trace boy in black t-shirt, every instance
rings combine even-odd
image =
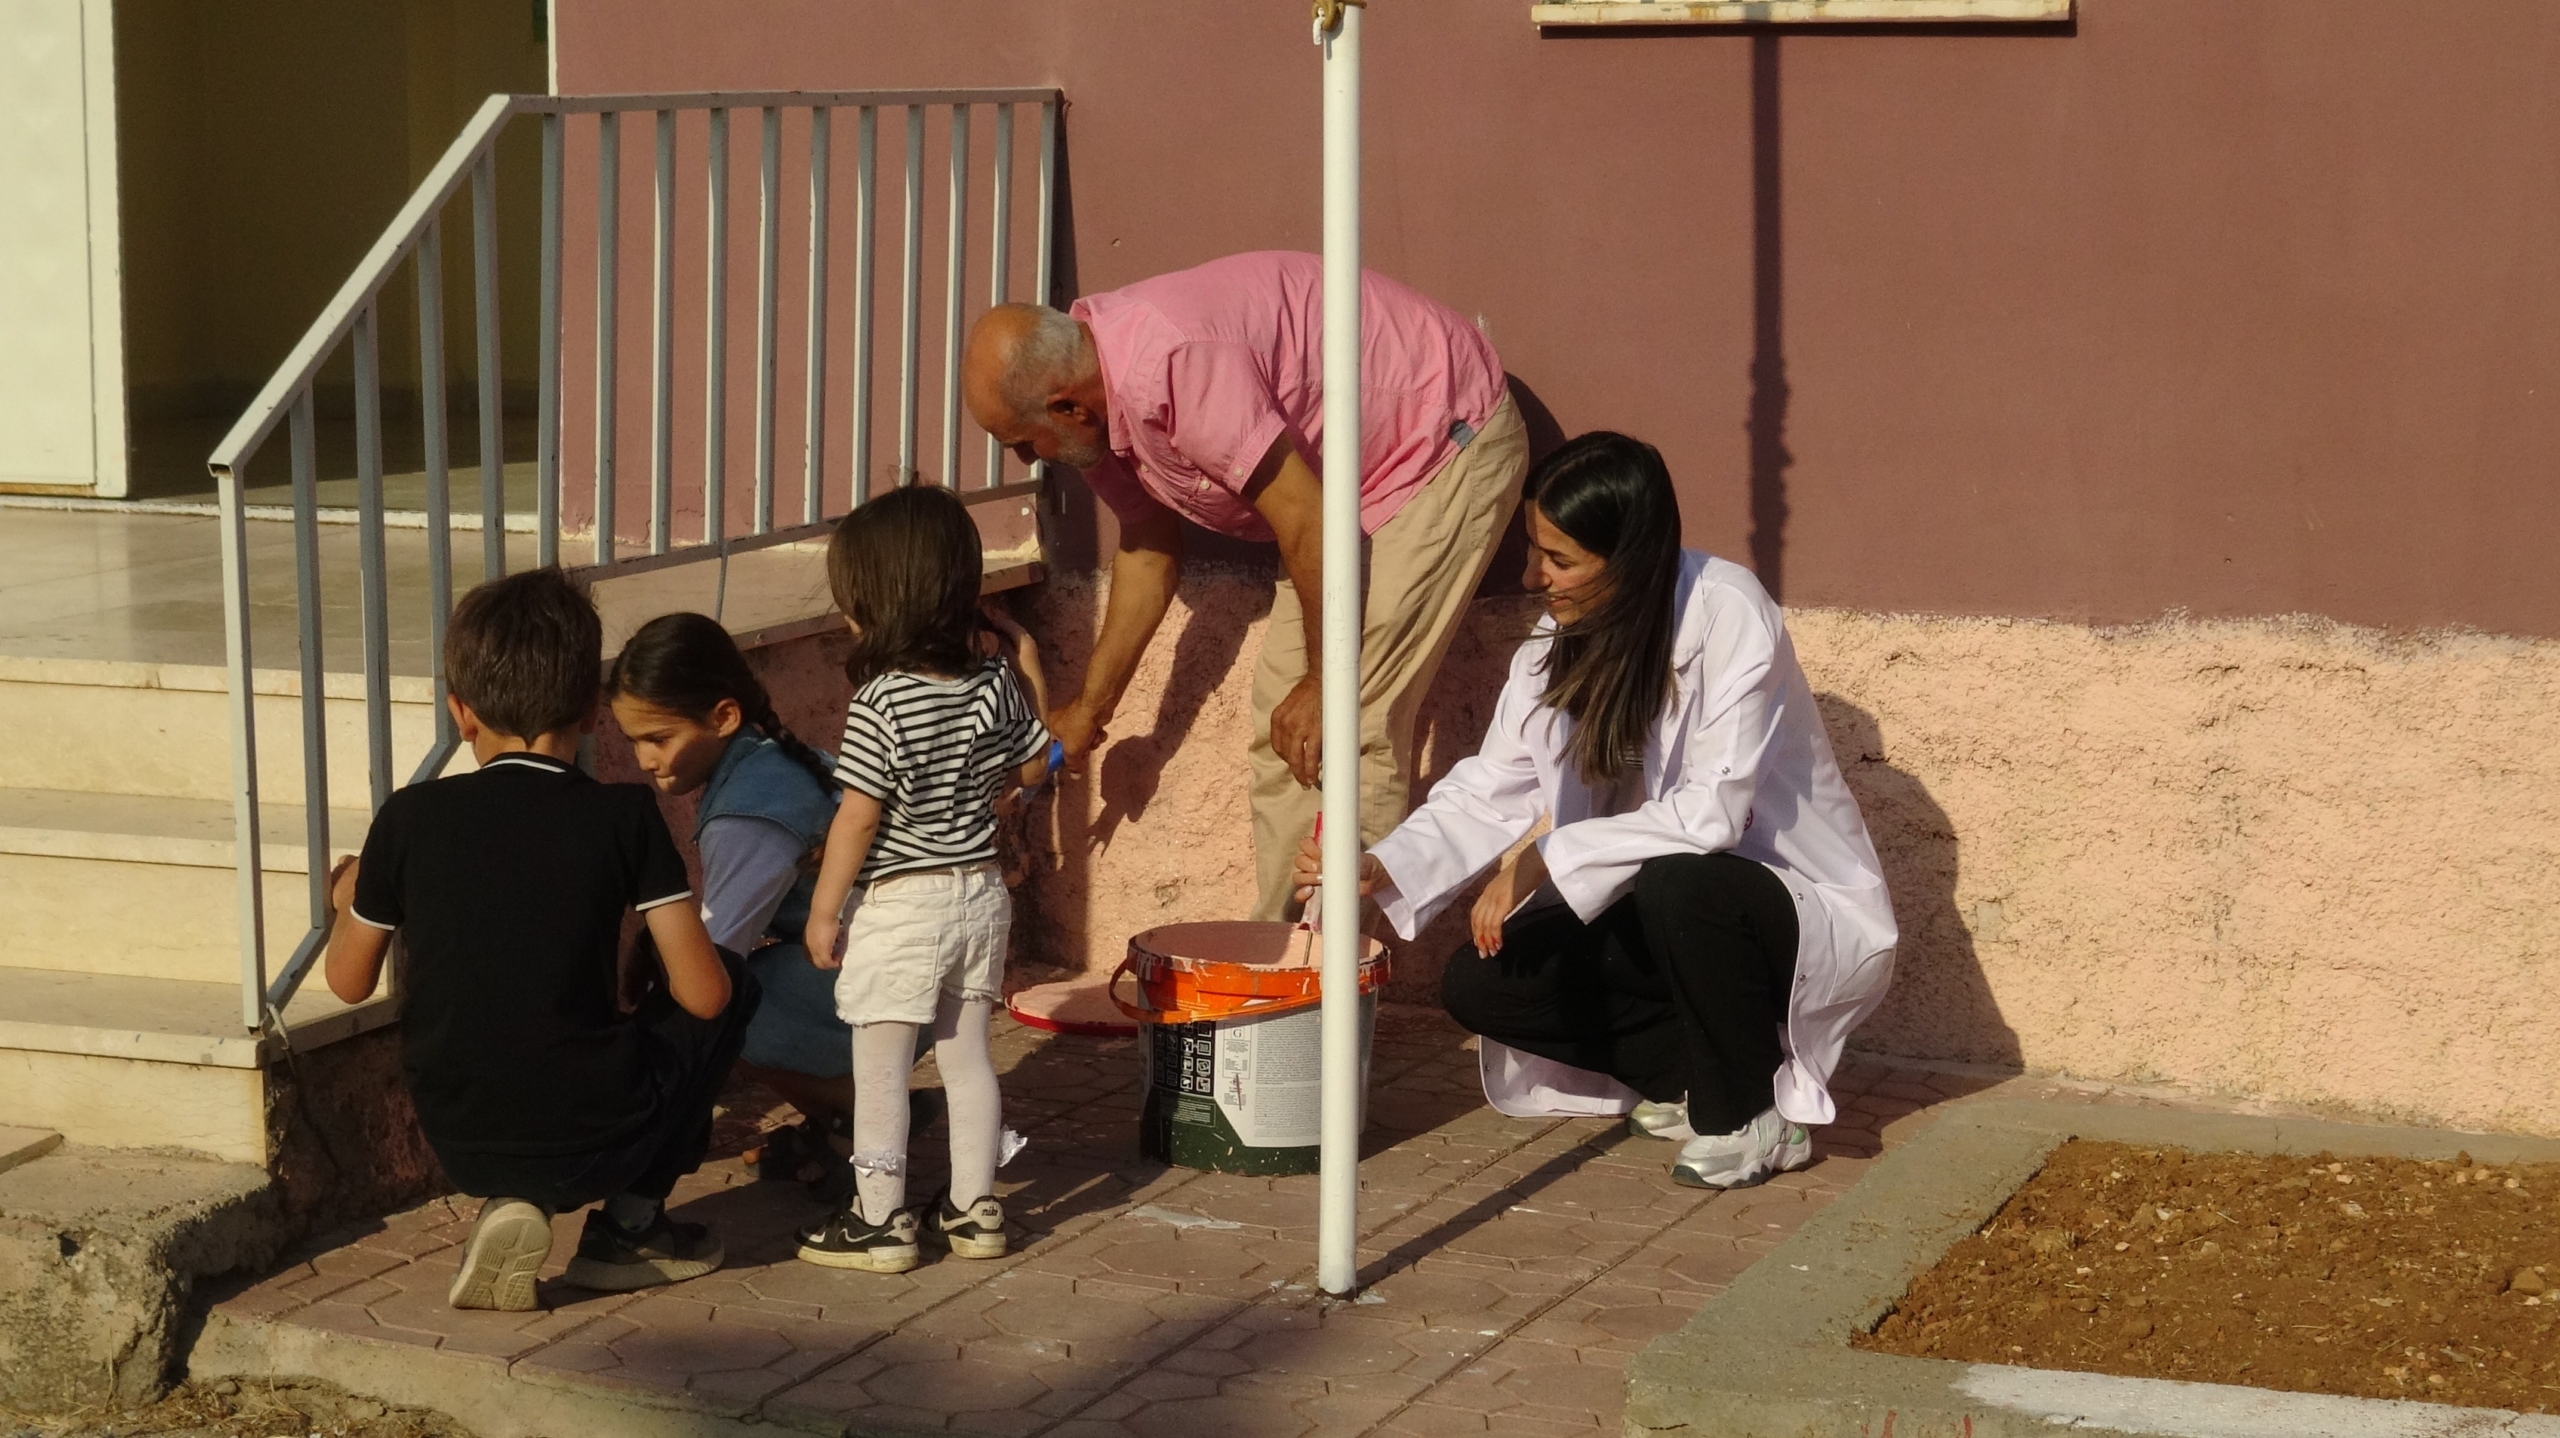
[[[619,1292],[699,1276],[722,1264],[722,1245],[703,1225],[670,1221],[663,1204],[677,1179],[697,1167],[709,1143],[713,1099],[738,1052],[757,994],[738,960],[713,947],[691,899],[685,868],[647,786],[599,784],[572,763],[599,705],[601,634],[593,604],[556,569],[543,568],[478,585],[455,608],[443,646],[452,713],[480,768],[398,790],[375,817],[361,854],[332,875],[336,918],[324,963],[329,988],[349,1004],[372,994],[394,930],[404,935],[403,1066],[423,1131],[457,1189],[486,1200],[448,1298],[454,1307],[529,1310],[551,1243],[550,1215],[594,1203],[566,1279],[583,1287]],[[640,911],[666,980],[626,1016],[618,1004],[616,948],[625,913]]]

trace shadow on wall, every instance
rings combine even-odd
[[[2001,1014],[1975,950],[1976,934],[1955,901],[1960,845],[1948,817],[1920,780],[1888,762],[1879,722],[1866,710],[1834,693],[1815,695],[1842,771],[1861,809],[1884,870],[1900,933],[1893,985],[1882,1006],[1851,1039],[1853,1049],[1899,1057],[1951,1060],[2017,1069],[2023,1066],[2018,1036]],[[1987,940],[1996,940],[1997,913],[1977,915]]]
[[[1206,704],[1234,673],[1249,630],[1269,612],[1270,592],[1257,583],[1249,587],[1260,592],[1261,606],[1203,606],[1193,608],[1174,643],[1170,676],[1156,706],[1151,727],[1143,734],[1120,734],[1102,751],[1092,797],[1100,806],[1090,819],[1089,838],[1094,847],[1108,847],[1123,824],[1142,821],[1158,796],[1167,762],[1189,740]],[[1245,753],[1239,748],[1235,761],[1242,765]]]
[[[1195,562],[1187,564],[1178,597],[1086,773],[1058,776],[1054,797],[1031,825],[1030,879],[1017,899],[1014,955],[1032,965],[1076,971],[1110,963],[1135,929],[1188,918],[1237,917],[1250,905],[1252,862],[1245,804],[1245,706],[1252,664],[1246,651],[1268,612],[1272,591],[1266,571]],[[1017,597],[1016,610],[1037,633],[1049,662],[1053,704],[1071,695],[1095,641],[1108,580],[1053,576],[1051,583]]]
[[[1747,421],[1749,461],[1750,563],[1771,597],[1783,603],[1785,531],[1788,515],[1785,474],[1793,459],[1785,444],[1789,391],[1784,350],[1782,173],[1779,36],[1761,33],[1752,40],[1752,256],[1754,342]]]

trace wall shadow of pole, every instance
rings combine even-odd
[[[1958,904],[1959,841],[1947,814],[1917,777],[1891,764],[1876,716],[1837,694],[1817,693],[1815,698],[1844,777],[1855,796],[1878,852],[1900,933],[1892,986],[1879,1009],[1850,1040],[1853,1050],[1901,1057],[1959,1061],[2019,1070],[2023,1059],[2017,1035],[2002,1015],[1977,953],[1977,926],[1983,939],[1997,941],[1998,905],[1986,902],[1972,924]]]
[[[1772,598],[1784,601],[1784,549],[1787,518],[1786,471],[1793,462],[1785,444],[1789,391],[1784,350],[1782,169],[1779,36],[1765,33],[1753,36],[1751,58],[1753,353],[1750,368],[1751,393],[1748,408],[1750,551],[1752,567]]]

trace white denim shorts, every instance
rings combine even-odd
[[[941,994],[999,1002],[1010,918],[1010,897],[995,862],[981,862],[952,868],[889,876],[855,892],[843,943],[844,961],[835,981],[838,1015],[849,1024],[892,1022],[931,1025]]]

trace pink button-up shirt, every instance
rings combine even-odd
[[[1091,328],[1109,398],[1109,458],[1084,477],[1124,521],[1144,516],[1146,496],[1215,532],[1258,541],[1275,537],[1242,492],[1274,440],[1285,433],[1320,470],[1322,434],[1322,263],[1315,254],[1271,251],[1236,255],[1076,301],[1070,312]],[[1505,393],[1502,366],[1488,341],[1462,316],[1391,279],[1363,271],[1361,503],[1363,532],[1375,533],[1483,425]]]

